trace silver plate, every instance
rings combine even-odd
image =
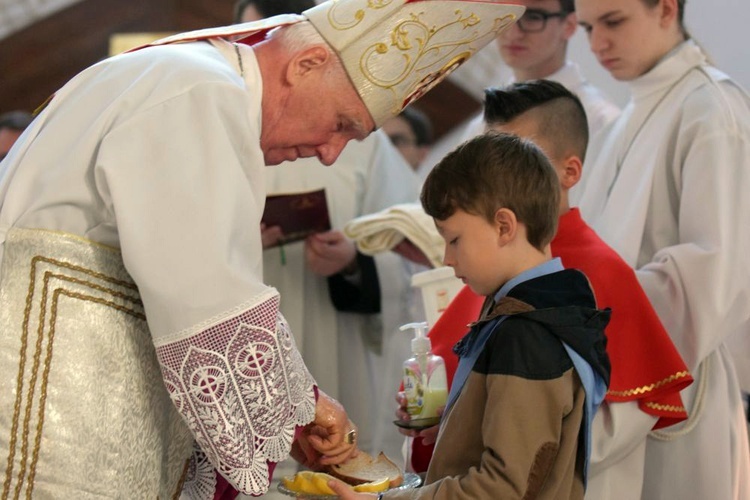
[[[336,495],[326,495],[324,494],[320,495],[300,493],[289,489],[284,486],[280,481],[278,484],[278,490],[284,494],[293,497],[303,498],[309,500],[330,500],[340,498]],[[421,479],[419,475],[411,472],[404,473],[403,483],[398,487],[390,489],[386,491],[395,491],[409,489],[418,487],[421,483]]]

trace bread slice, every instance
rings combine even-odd
[[[389,480],[389,488],[399,487],[403,481],[403,474],[399,467],[382,452],[375,459],[372,455],[360,450],[357,456],[350,459],[342,464],[332,465],[328,467],[328,473],[352,486],[380,480],[387,476]]]

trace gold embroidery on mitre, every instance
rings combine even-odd
[[[650,392],[674,381],[690,376],[689,371],[681,371],[655,383],[623,391],[608,391],[607,395],[615,397],[627,397],[635,395],[645,394]]]
[[[648,402],[644,405],[647,407],[655,410],[664,412],[681,413],[686,413],[686,409],[682,406],[667,405],[663,405],[656,403]]]
[[[336,11],[341,4],[338,2],[334,2],[327,14],[329,22],[332,28],[342,31],[350,29],[355,27],[364,20],[366,13],[364,9],[357,9],[354,13],[350,21],[339,20],[335,19]],[[376,10],[384,8],[391,4],[393,0],[368,0],[366,8]]]
[[[495,20],[485,32],[470,29],[481,24],[481,19],[474,13],[464,14],[461,9],[455,9],[455,20],[440,26],[429,26],[421,19],[425,12],[411,13],[410,18],[399,22],[390,33],[390,43],[378,42],[365,49],[360,59],[360,70],[366,79],[378,87],[390,89],[402,83],[411,75],[415,75],[416,82],[405,95],[412,94],[425,78],[429,78],[431,83],[469,58],[478,49],[470,45],[476,41],[485,39],[489,34],[493,36],[516,20],[516,15],[508,14]],[[458,30],[460,35],[452,36],[451,30]],[[386,70],[392,74],[384,74]]]
[[[30,261],[29,278],[29,286],[24,309],[16,397],[9,444],[9,453],[3,490],[3,498],[8,498],[12,478],[17,435],[22,407],[24,376],[30,332],[31,312],[36,292],[36,276],[41,264],[48,264],[61,269],[80,273],[110,284],[134,291],[136,295],[130,295],[114,289],[102,286],[94,282],[52,272],[48,270],[43,274],[37,336],[32,359],[33,363],[30,375],[22,427],[21,457],[17,477],[18,481],[14,493],[16,498],[20,497],[26,474],[32,410],[41,365],[41,378],[37,425],[28,477],[27,497],[31,499],[41,443],[48,378],[53,354],[55,327],[57,315],[57,305],[61,296],[98,303],[115,309],[145,321],[141,302],[134,283],[111,277],[99,272],[62,261],[35,255]],[[137,309],[130,308],[98,297],[86,295],[59,287],[52,290],[49,330],[45,339],[46,314],[51,279],[74,284],[101,292],[133,304]],[[40,363],[44,351],[44,364]]]

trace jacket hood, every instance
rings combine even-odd
[[[492,319],[500,315],[523,318],[540,324],[583,357],[602,377],[609,385],[610,364],[606,349],[606,337],[603,332],[610,320],[610,309],[600,310],[596,308],[595,298],[586,276],[578,270],[565,270],[541,276],[521,283],[509,291],[508,295],[499,301],[483,321]]]

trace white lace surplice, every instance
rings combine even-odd
[[[312,380],[297,350],[285,320],[278,312],[279,296],[274,290],[270,290],[242,312],[222,320],[185,339],[158,347],[157,354],[170,395],[175,405],[186,420],[198,443],[209,459],[226,478],[243,492],[259,494],[267,490],[269,482],[268,461],[279,462],[288,457],[296,426],[306,424],[314,418],[315,406]]]
[[[261,75],[251,49],[244,46],[242,71],[234,47],[195,43],[149,49],[108,59],[78,75],[61,91],[22,140],[24,144],[5,160],[0,182],[0,243],[10,227],[44,228],[76,235],[120,249],[124,265],[140,292],[150,333],[170,396],[214,466],[241,492],[260,494],[268,487],[268,461],[279,461],[287,456],[296,426],[311,421],[314,414],[313,381],[302,362],[278,308],[278,293],[263,284],[259,225],[265,199],[264,164],[259,144],[260,128]],[[113,452],[127,449],[127,443],[112,443]]]

